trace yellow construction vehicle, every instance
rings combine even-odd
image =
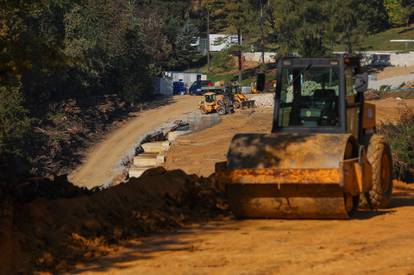
[[[367,74],[360,74],[360,59],[343,56],[332,58],[281,58],[278,63],[277,84],[272,134],[238,134],[232,140],[227,157],[227,162],[216,164],[216,175],[218,180],[225,184],[230,206],[235,216],[241,218],[303,218],[334,219],[349,218],[359,207],[380,208],[387,207],[392,193],[392,159],[390,147],[382,136],[376,133],[375,105],[364,102],[364,93],[367,88],[368,79]]]
[[[254,94],[258,94],[259,92],[257,89],[256,82],[252,82],[254,83],[251,83],[251,93]]]
[[[243,93],[239,92],[235,92],[233,95],[233,104],[235,109],[243,108],[241,109],[248,108],[253,108],[255,103],[255,101],[253,100],[249,100]]]
[[[228,114],[234,112],[234,108],[231,102],[226,96],[221,94],[217,94],[213,92],[208,92],[204,94],[204,101],[200,102],[200,106],[199,107],[200,111],[204,114],[207,114],[216,112],[221,115],[223,115]]]

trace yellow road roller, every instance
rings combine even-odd
[[[360,59],[355,57],[340,56],[331,58],[300,58],[290,57],[278,59],[277,83],[274,108],[272,132],[268,134],[237,134],[232,140],[227,156],[227,162],[216,164],[216,177],[225,186],[230,206],[235,216],[239,218],[331,219],[345,219],[351,217],[359,207],[375,209],[387,207],[391,198],[392,190],[392,159],[390,147],[383,136],[376,133],[375,105],[364,102],[364,94],[368,85],[368,75],[361,72]]]

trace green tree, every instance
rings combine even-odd
[[[359,1],[351,0],[336,0],[334,3],[334,7],[335,7],[333,15],[331,18],[331,23],[334,27],[334,31],[337,37],[337,42],[346,45],[346,51],[351,54],[354,52],[355,48],[360,42],[364,34],[366,35],[368,31],[368,26],[365,22],[360,20],[360,14],[356,11],[359,7]]]
[[[188,67],[195,62],[201,58],[196,46],[195,48],[192,44],[196,43],[199,35],[198,31],[193,24],[189,18],[187,20],[177,34],[176,39],[173,50],[175,59],[178,61],[180,66],[184,67]]]
[[[76,5],[65,15],[65,27],[66,31],[65,42],[65,52],[72,62],[71,69],[78,78],[78,82],[83,84],[82,90],[97,94],[112,92],[118,93],[131,103],[150,98],[152,94],[151,76],[149,72],[150,58],[145,50],[139,19],[135,13],[135,7],[125,2],[95,0]]]
[[[279,45],[279,53],[284,54],[295,51],[304,56],[317,56],[324,55],[327,50],[324,39],[327,29],[329,14],[329,1],[303,1],[295,0],[291,1],[271,0],[272,12],[274,13],[273,18],[276,18],[273,31],[275,32],[276,41]]]
[[[404,25],[404,24],[409,25],[410,21],[414,14],[414,1],[412,0],[384,0],[385,6],[388,13],[390,23],[395,26],[399,26]]]
[[[389,15],[391,25],[398,26],[403,24],[404,22],[404,16],[403,11],[401,5],[401,0],[385,0],[386,7]]]
[[[351,53],[358,48],[363,37],[370,33],[382,30],[387,26],[387,14],[382,0],[365,1],[357,0],[349,0],[317,1],[313,0],[301,1],[294,0],[290,1],[274,0],[270,0],[270,16],[267,17],[273,35],[269,35],[279,47],[278,52],[282,54],[290,53],[296,51],[303,56],[319,56],[326,55],[333,51],[336,44],[345,45],[347,51]]]
[[[213,33],[221,33],[225,32],[228,26],[228,25],[225,6],[226,6],[226,1],[222,0],[207,0],[203,1],[203,7],[204,9],[208,9],[210,18],[210,32]],[[202,16],[206,16],[205,12],[204,14],[203,12]]]
[[[191,63],[201,58],[198,54],[198,52],[193,50],[190,45],[198,35],[198,30],[194,27],[200,25],[201,20],[191,17],[192,9],[191,1],[180,0],[175,1],[152,0],[154,1],[137,1],[135,5],[138,19],[139,17],[140,25],[142,30],[145,47],[145,52],[149,54],[152,58],[151,69],[156,74],[160,74],[162,71],[186,67]],[[186,55],[182,54],[185,49],[190,50]],[[199,17],[202,13],[196,13]],[[188,39],[187,43],[182,39]]]
[[[411,20],[414,16],[414,0],[402,0],[401,4],[404,23],[408,26],[410,25],[411,21]]]
[[[2,86],[0,89],[0,155],[6,153],[23,154],[22,147],[23,149],[23,138],[28,132],[30,122],[27,109],[23,107],[23,98],[18,87],[8,87]]]

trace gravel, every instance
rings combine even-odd
[[[263,108],[273,108],[274,104],[274,94],[272,93],[265,93],[267,94],[250,95],[249,98],[256,101],[255,102],[256,107]]]

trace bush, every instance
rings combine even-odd
[[[21,175],[25,174],[29,168],[25,165],[28,157],[24,152],[24,141],[29,131],[30,121],[27,110],[22,105],[22,96],[18,87],[0,86],[0,182],[3,181],[11,182]]]
[[[396,124],[390,123],[381,125],[380,132],[385,135],[389,142],[393,153],[394,164],[395,174],[399,179],[404,180],[412,180],[414,175],[413,173],[414,169],[414,111],[410,109],[406,105],[400,109],[400,122]]]
[[[27,110],[23,107],[22,96],[18,87],[10,87],[0,86],[0,154],[10,151],[18,153],[21,153],[22,143],[21,144],[22,139],[29,129],[30,123]]]

